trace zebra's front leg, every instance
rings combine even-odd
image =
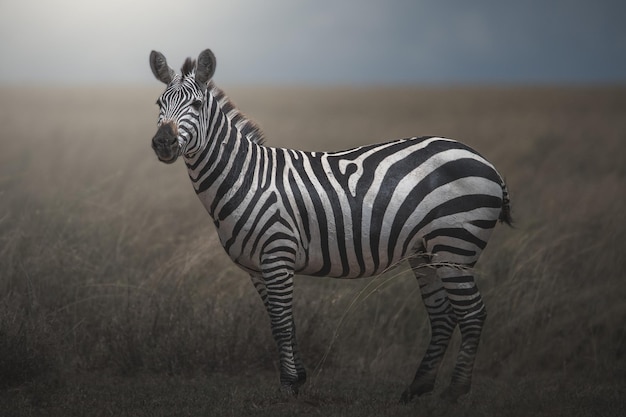
[[[306,372],[301,359],[297,341],[296,332],[295,320],[293,320],[292,337],[292,348],[295,364],[297,375],[298,376],[297,383],[297,387],[299,387],[306,382],[307,377]]]
[[[289,268],[282,269],[274,271],[270,274],[266,273],[264,277],[252,276],[253,284],[259,293],[268,312],[270,319],[272,333],[278,347],[280,358],[280,376],[281,392],[297,395],[299,386],[306,382],[306,374],[298,352],[292,306],[293,286],[293,274]]]

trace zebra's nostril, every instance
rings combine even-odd
[[[152,147],[156,149],[157,148],[167,148],[171,147],[177,143],[177,139],[176,136],[171,136],[166,134],[162,134],[159,130],[152,140]]]
[[[161,148],[170,147],[177,143],[177,136],[174,128],[171,123],[165,123],[160,126],[152,140],[152,144],[153,148],[159,147]]]
[[[168,147],[164,141],[157,138],[156,138],[152,140],[152,148],[155,150],[162,150]]]

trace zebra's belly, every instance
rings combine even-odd
[[[221,242],[233,262],[248,273],[255,274],[262,273],[264,259],[273,256],[293,259],[292,265],[295,273],[300,275],[319,276],[338,278],[356,278],[372,276],[385,272],[405,260],[407,256],[412,256],[421,249],[422,234],[416,234],[407,240],[410,230],[406,230],[397,237],[404,240],[394,240],[387,230],[373,237],[369,234],[356,233],[351,230],[339,230],[331,228],[323,237],[320,233],[312,233],[311,238],[308,242],[296,234],[290,239],[277,240],[269,256],[260,249],[272,240],[272,236],[285,235],[286,230],[273,230],[269,228],[266,237],[258,238],[258,244],[250,244],[250,240],[244,241],[245,232],[236,237],[222,229],[218,230]]]
[[[325,240],[313,239],[306,250],[302,250],[296,263],[296,273],[304,275],[333,277],[334,278],[359,278],[377,275],[391,269],[422,250],[422,234],[418,233],[409,238],[409,229],[402,234],[405,239],[399,240],[390,234],[388,229],[383,232],[374,236],[366,234],[336,232],[330,231]]]

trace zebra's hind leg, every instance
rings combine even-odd
[[[437,272],[441,279],[459,324],[461,335],[461,343],[450,385],[441,396],[454,402],[461,396],[469,392],[471,386],[472,374],[475,360],[482,330],[487,314],[481,295],[475,283],[474,278],[469,269],[458,267],[447,266],[438,268]]]
[[[419,366],[411,386],[402,394],[401,402],[408,402],[414,397],[433,391],[438,371],[446,350],[457,323],[453,308],[448,298],[447,293],[440,278],[433,268],[424,266],[429,261],[428,257],[410,258],[409,262],[417,278],[425,307],[429,316],[431,331],[431,338],[426,352]]]

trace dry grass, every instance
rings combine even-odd
[[[0,386],[5,387],[0,403],[19,401],[28,416],[38,395],[51,390],[54,402],[85,409],[90,408],[75,391],[76,378],[97,379],[106,374],[113,394],[119,375],[196,376],[204,384],[215,384],[205,396],[231,394],[221,410],[246,415],[265,409],[276,411],[259,384],[274,388],[277,356],[263,308],[245,274],[233,267],[216,240],[211,222],[193,193],[183,167],[159,164],[149,147],[157,115],[153,102],[161,90],[105,89],[7,89],[1,89],[0,220]],[[499,226],[477,270],[489,313],[477,363],[475,388],[467,406],[474,415],[487,415],[525,405],[533,412],[548,404],[551,415],[573,411],[568,398],[580,394],[588,407],[605,398],[608,412],[622,409],[626,384],[626,293],[623,250],[626,172],[626,90],[621,88],[409,89],[263,89],[227,90],[238,104],[264,128],[269,144],[315,150],[337,149],[404,136],[436,134],[464,140],[492,161],[506,177],[512,194],[516,229]],[[328,414],[403,414],[388,404],[411,378],[428,338],[428,326],[414,278],[402,267],[374,280],[349,281],[297,277],[295,310],[301,348],[312,378],[304,399]],[[153,387],[142,378],[136,395],[149,396]],[[419,404],[431,411],[434,401]],[[124,377],[122,386],[138,379]]]

